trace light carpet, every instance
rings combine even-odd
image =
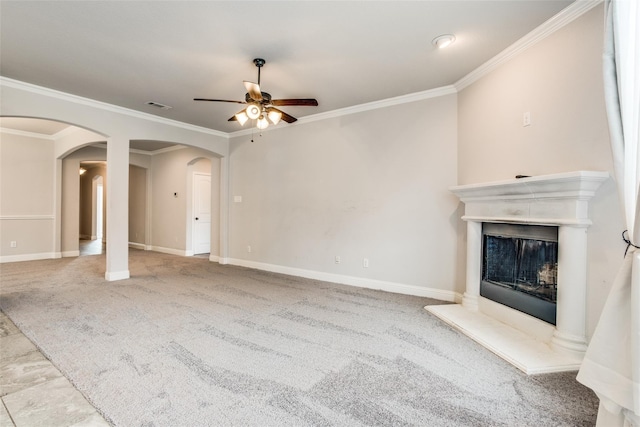
[[[422,309],[438,301],[217,264],[201,258],[190,258],[133,250],[129,253],[131,279],[112,283],[103,280],[104,255],[4,264],[0,266],[0,309],[11,319],[114,426],[268,426],[594,426],[598,403],[592,392],[574,381],[575,373],[527,376]]]

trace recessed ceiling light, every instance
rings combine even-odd
[[[437,37],[432,40],[432,44],[438,48],[443,49],[449,46],[454,42],[455,42],[456,38],[453,34],[445,34]]]

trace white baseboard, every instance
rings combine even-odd
[[[162,253],[181,256],[187,256],[185,250],[176,249],[172,248],[168,248],[156,246],[149,246],[150,250]]]
[[[124,270],[126,271],[110,272],[106,272],[105,275],[105,279],[108,281],[113,281],[122,280],[130,278],[130,274],[129,270]]]
[[[74,250],[76,251],[63,251],[61,255],[63,256],[61,257],[76,257],[80,256],[80,254],[79,250]]]
[[[216,255],[211,255],[210,253],[209,260],[209,261],[214,262],[222,263],[220,262],[221,258],[220,257]]]
[[[0,263],[18,262],[38,260],[59,258],[59,255],[57,258],[56,253],[50,252],[45,253],[34,253],[30,254],[10,255],[0,256]]]
[[[133,242],[129,242],[128,245],[129,247],[141,250],[147,250],[147,246],[145,244],[141,243]]]
[[[353,276],[348,276],[283,266],[231,258],[226,260],[229,264],[267,271],[335,283],[365,288],[380,290],[394,293],[424,297],[453,302],[461,299],[461,295],[457,292],[391,282],[377,280]]]

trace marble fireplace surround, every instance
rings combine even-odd
[[[578,370],[586,349],[587,230],[590,225],[588,204],[600,186],[609,176],[608,172],[578,171],[572,172],[469,185],[457,186],[450,189],[465,205],[465,213],[462,218],[467,224],[467,260],[466,287],[461,304],[427,306],[426,309],[528,374]],[[482,226],[483,222],[558,226],[558,270],[557,319],[556,326],[480,296],[482,260]]]

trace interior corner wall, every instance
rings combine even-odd
[[[316,277],[331,277],[351,283],[353,278],[389,284],[387,290],[402,291],[404,285],[417,289],[442,290],[444,295],[454,296],[455,287],[456,219],[457,199],[448,190],[457,180],[456,115],[456,95],[452,94],[410,103],[311,122],[280,126],[262,134],[235,136],[230,140],[230,258],[233,263],[281,271],[297,273],[318,273]],[[369,260],[369,267],[364,267],[364,258]]]
[[[50,140],[6,133],[2,133],[0,140],[0,192],[2,199],[0,206],[0,258],[3,262],[21,260],[28,255],[33,259],[54,257],[54,186],[52,178],[54,174],[54,142]],[[16,242],[15,247],[11,247],[11,242]]]
[[[511,179],[516,175],[540,175],[580,170],[613,171],[603,91],[602,64],[603,34],[603,9],[600,5],[497,68],[458,93],[458,184],[466,184]],[[624,246],[619,237],[623,226],[615,184],[612,178],[601,187],[591,204],[590,216],[594,224],[588,229],[589,249],[587,320],[588,335],[592,334],[618,267],[621,263]],[[531,126],[523,126],[524,112],[530,113]],[[464,236],[465,228],[461,226],[460,236]]]

